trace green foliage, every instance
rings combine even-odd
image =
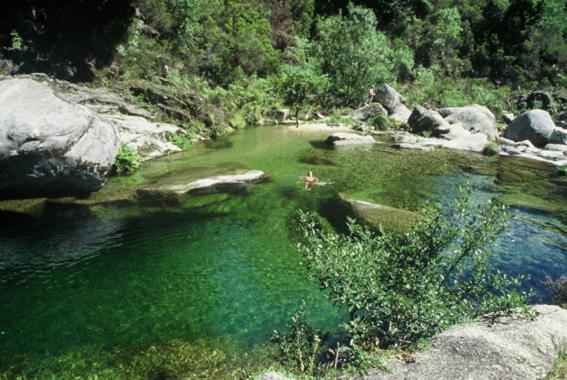
[[[274,330],[271,340],[277,349],[277,360],[281,362],[287,368],[291,368],[301,373],[315,375],[318,368],[318,358],[323,354],[324,348],[321,344],[322,338],[322,334],[309,324],[306,317],[306,307],[304,300],[291,319],[291,323],[287,327],[287,333],[281,333]]]
[[[370,85],[395,80],[393,53],[384,34],[377,31],[377,22],[374,13],[368,9],[350,5],[347,14],[343,14],[326,18],[320,20],[317,27],[317,35],[315,47],[317,60],[320,64],[322,72],[328,75],[329,79],[326,95],[326,103],[331,106],[357,106],[363,102]]]
[[[563,344],[560,349],[559,355],[555,361],[553,367],[550,372],[546,375],[545,380],[563,380],[567,378],[567,345]]]
[[[557,173],[561,176],[567,176],[567,166],[562,166],[557,169]]]
[[[499,154],[501,149],[499,145],[497,143],[493,142],[489,142],[485,147],[483,152],[485,155],[492,156],[497,155]]]
[[[496,87],[485,80],[481,79],[463,79],[455,81],[435,77],[432,69],[427,69],[423,67],[419,67],[416,71],[416,81],[411,85],[402,90],[407,96],[410,103],[424,105],[431,108],[452,107],[458,107],[473,104],[485,105],[490,109],[498,116],[505,110],[506,100],[510,96],[511,90],[505,86]]]
[[[188,149],[192,144],[192,140],[188,134],[176,134],[171,137],[170,141],[175,145],[184,150]]]
[[[514,290],[520,283],[521,278],[511,278],[499,271],[494,271],[489,263],[490,249],[495,240],[508,224],[509,215],[502,205],[494,201],[479,205],[468,202],[472,190],[463,191],[450,210],[430,207],[423,210],[423,218],[407,232],[374,234],[367,229],[350,222],[348,235],[322,232],[316,220],[311,214],[300,213],[301,231],[305,240],[297,246],[308,259],[313,275],[327,292],[331,301],[350,310],[351,332],[360,345],[409,346],[424,338],[428,338],[456,323],[465,321],[485,313],[506,311],[526,303],[527,295]]]
[[[392,124],[390,120],[387,116],[382,114],[378,114],[367,121],[367,125],[374,127],[375,130],[385,131],[391,128]]]
[[[11,45],[10,47],[6,48],[7,51],[14,52],[19,52],[19,53],[27,51],[27,47],[25,46],[23,38],[21,37],[17,31],[12,31],[10,34],[12,40]]]
[[[320,94],[327,82],[325,77],[320,75],[311,67],[307,65],[303,66],[298,66],[286,65],[283,69],[284,77],[280,85],[283,96],[284,103],[295,108],[295,117],[298,123],[299,112],[301,107],[315,101]]]
[[[191,342],[180,340],[175,340],[164,343],[135,350],[116,348],[110,350],[94,347],[89,347],[57,356],[48,356],[41,360],[32,358],[23,359],[15,364],[0,369],[0,380],[17,379],[60,379],[64,380],[87,379],[102,379],[107,380],[134,379],[138,380],[183,378],[188,379],[224,379],[247,378],[261,369],[273,363],[268,357],[268,353],[256,350],[249,355],[234,355],[229,346],[230,342],[217,348],[212,347],[200,341]]]
[[[118,175],[125,175],[133,173],[139,169],[140,165],[140,157],[137,151],[131,148],[126,145],[121,145],[115,158],[114,166]]]

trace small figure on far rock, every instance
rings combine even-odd
[[[374,98],[376,95],[375,90],[375,86],[373,85],[371,85],[368,91],[368,96],[367,103],[365,104],[369,105],[373,102]]]
[[[318,178],[314,176],[312,171],[310,171],[307,174],[306,178],[305,176],[305,190],[310,191],[315,183],[319,182],[319,180]]]

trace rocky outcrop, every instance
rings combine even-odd
[[[445,108],[439,109],[439,113],[443,116],[448,123],[453,124],[461,124],[463,128],[473,133],[483,133],[491,140],[498,140],[498,131],[496,127],[496,119],[493,113],[486,107],[475,104],[469,106],[463,107]]]
[[[339,194],[340,199],[350,212],[361,222],[373,228],[383,228],[392,231],[403,231],[411,227],[420,217],[417,213],[410,211],[364,201],[352,199],[342,194]]]
[[[360,121],[365,121],[369,119],[378,115],[388,115],[388,113],[382,105],[378,103],[372,103],[361,107],[355,110],[351,115],[352,119]]]
[[[60,98],[46,85],[30,79],[0,79],[0,194],[5,197],[56,194],[70,192],[92,192],[101,188],[111,170],[114,159],[120,143],[117,130],[112,124],[101,118],[94,112],[81,105],[68,102]]]
[[[502,145],[500,155],[505,156],[514,156],[539,161],[555,166],[561,167],[567,165],[567,145],[557,144],[548,144],[543,148],[541,149],[533,145],[531,141],[527,140],[516,142],[505,138],[501,138],[500,142]]]
[[[467,379],[542,379],[553,366],[554,360],[558,357],[561,346],[567,342],[567,310],[555,306],[540,305],[533,307],[538,315],[534,320],[520,315],[499,318],[495,321],[489,318],[468,324],[456,326],[438,336],[427,351],[414,354],[412,362],[407,364],[396,360],[390,360],[385,365],[391,369],[390,373],[378,371],[364,378],[368,380],[389,379],[436,379],[440,380]]]
[[[504,135],[505,138],[515,141],[530,140],[536,147],[543,147],[550,142],[550,139],[556,127],[548,112],[541,110],[532,110],[523,114],[514,120],[506,129]]]
[[[372,136],[365,135],[360,135],[352,133],[337,132],[332,134],[326,139],[326,143],[336,147],[341,146],[364,145],[375,144],[376,142]]]
[[[389,114],[391,118],[401,123],[407,123],[408,120],[412,112],[405,105],[406,101],[396,90],[389,86],[390,85],[385,84],[376,94],[375,100],[385,107]]]
[[[172,136],[185,134],[184,130],[174,125],[155,121],[156,115],[142,107],[133,104],[121,96],[105,88],[91,88],[77,85],[64,81],[52,80],[45,76],[34,74],[32,78],[47,84],[53,89],[57,96],[71,103],[83,105],[95,113],[103,120],[113,125],[117,131],[120,144],[125,144],[138,151],[143,161],[182,151],[179,147],[170,142]]]
[[[474,134],[466,130],[458,124],[454,125],[450,125],[448,131],[440,136],[442,138],[429,137],[425,137],[399,132],[394,137],[395,142],[393,145],[394,148],[404,149],[425,150],[431,150],[436,147],[457,150],[470,151],[479,153],[483,152],[488,142],[488,137],[481,133]]]
[[[434,136],[438,136],[447,133],[449,130],[449,125],[437,111],[430,111],[418,105],[411,114],[408,120],[408,124],[412,133],[421,134],[426,132]]]

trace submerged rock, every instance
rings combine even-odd
[[[453,124],[462,124],[463,128],[473,133],[482,133],[492,140],[497,140],[499,135],[496,126],[496,119],[493,113],[486,107],[475,104],[470,106],[462,107],[445,108],[439,109],[439,113],[443,116],[448,123]]]
[[[120,143],[115,127],[84,106],[70,103],[61,99],[46,85],[30,79],[0,79],[0,195],[5,196],[28,196],[45,195],[75,192],[92,192],[101,188],[110,172]]]
[[[381,227],[387,230],[398,231],[403,231],[411,227],[415,222],[419,220],[420,215],[414,212],[374,203],[352,199],[342,194],[339,194],[341,200],[358,220],[373,228],[377,228]]]
[[[376,142],[373,137],[369,135],[365,136],[352,133],[337,132],[332,134],[326,139],[326,143],[335,146],[365,145],[371,144],[375,144]]]
[[[538,315],[534,320],[520,315],[497,318],[495,322],[490,318],[478,320],[468,324],[456,326],[438,336],[427,351],[414,354],[414,362],[406,364],[396,360],[390,360],[385,364],[392,370],[388,373],[380,370],[364,378],[368,380],[381,379],[437,379],[441,380],[466,379],[542,379],[551,368],[560,351],[562,342],[567,341],[567,310],[556,306],[536,305],[534,309]]]

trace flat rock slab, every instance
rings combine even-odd
[[[205,178],[185,183],[155,187],[142,188],[137,191],[138,198],[142,200],[160,200],[174,204],[179,196],[189,194],[208,194],[213,193],[239,190],[245,187],[249,184],[259,183],[267,180],[265,173],[259,170],[253,170],[243,173],[239,173],[227,175],[222,175]]]
[[[415,362],[408,365],[396,360],[390,360],[386,365],[392,370],[389,374],[381,370],[365,377],[366,380],[391,379],[436,379],[440,380],[467,379],[473,380],[484,379],[542,379],[552,367],[561,347],[567,340],[567,310],[548,305],[537,305],[533,307],[538,314],[534,321],[520,315],[500,318],[495,321],[479,320],[472,323],[453,327],[436,338],[430,348],[426,351],[415,354]]]
[[[376,229],[380,227],[392,231],[403,231],[409,228],[420,219],[420,215],[414,212],[374,203],[352,199],[340,193],[340,198],[345,204],[351,210],[355,217],[368,226]]]
[[[340,146],[363,145],[371,145],[376,143],[373,137],[368,135],[365,136],[352,133],[337,132],[332,134],[326,139],[326,143],[335,146]]]

